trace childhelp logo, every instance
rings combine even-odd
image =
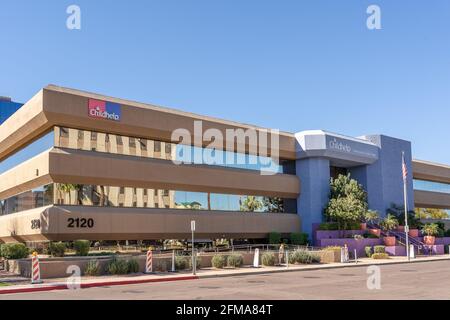
[[[93,99],[89,99],[88,104],[88,113],[90,117],[106,119],[109,120],[120,121],[121,115],[121,108],[120,104],[97,100]]]

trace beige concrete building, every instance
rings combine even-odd
[[[310,230],[312,223],[317,223],[302,205],[315,201],[316,194],[310,177],[303,174],[303,156],[299,151],[299,141],[303,141],[296,134],[270,131],[266,140],[269,148],[274,141],[278,141],[279,162],[274,162],[275,154],[263,152],[262,143],[227,137],[227,129],[253,130],[258,134],[266,134],[266,129],[145,104],[50,85],[40,91],[0,126],[0,242],[90,239],[95,240],[187,239],[190,235],[190,220],[196,220],[198,238],[265,238],[272,230],[284,234]],[[418,186],[414,193],[416,206],[450,209],[450,192],[444,188],[450,185],[450,167],[419,161],[412,161],[414,175]],[[191,143],[172,141],[172,132],[181,128],[194,133],[197,120],[202,122],[202,135],[211,128],[222,134],[222,138],[215,138],[216,145],[237,147],[238,153],[222,152],[222,156],[244,156],[246,163],[205,165],[195,157],[196,152],[205,152],[211,142],[192,136]],[[360,153],[356,161],[346,155],[330,154],[307,155],[314,159],[326,156],[329,162],[322,179],[326,182],[336,172],[353,170],[376,162],[375,156]],[[329,145],[337,152],[352,152],[359,147],[349,143],[358,143],[377,151],[375,143],[336,135]],[[445,191],[421,187],[420,180],[439,184]],[[192,154],[191,163],[178,163],[181,154]],[[261,174],[270,161],[272,174]],[[322,176],[321,172],[308,170],[310,176]],[[322,214],[320,209],[315,209],[315,217]],[[336,139],[344,140],[339,145]]]

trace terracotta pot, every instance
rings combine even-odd
[[[392,236],[387,236],[389,237],[384,237],[383,239],[385,246],[395,246],[396,244],[396,238]]]
[[[398,226],[397,229],[398,232],[404,232],[405,230],[405,226]]]
[[[381,235],[381,229],[369,229],[369,233],[374,235],[378,237],[382,236]]]
[[[360,229],[364,231],[367,230],[367,223],[361,223],[360,225]]]
[[[419,230],[417,229],[410,229],[409,234],[410,237],[419,237]]]
[[[435,240],[436,240],[435,236],[424,236],[424,243],[427,245],[433,245],[435,244]]]

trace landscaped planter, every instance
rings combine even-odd
[[[343,247],[347,245],[349,252],[353,253],[356,248],[357,252],[358,257],[365,257],[365,246],[371,246],[382,245],[382,239],[374,239],[366,238],[357,240],[353,239],[340,239],[321,239],[319,245],[322,247],[338,246]]]
[[[405,232],[405,226],[398,226],[397,229],[398,232]]]
[[[396,244],[396,238],[392,236],[386,236],[388,237],[383,237],[383,241],[386,247],[387,246],[395,246]]]
[[[362,235],[366,232],[362,230],[342,230],[344,231],[336,230],[317,230],[315,233],[315,240],[318,242],[323,239],[339,239],[346,238],[350,236],[358,235]]]
[[[412,237],[416,238],[419,237],[419,230],[417,229],[410,229],[409,232],[409,236]]]
[[[406,247],[404,246],[386,246],[385,248],[385,252],[389,254],[391,256],[406,256]]]
[[[443,255],[445,254],[445,250],[444,245],[431,245],[426,247],[430,250],[432,254],[437,255]]]
[[[450,237],[444,237],[440,238],[436,238],[435,243],[435,245],[450,245]]]
[[[431,236],[424,236],[424,243],[427,245],[431,245],[431,246],[435,244],[436,238],[437,237]]]
[[[368,229],[369,233],[374,235],[378,237],[382,236],[381,235],[381,229],[369,229],[369,231]]]
[[[361,230],[366,231],[367,229],[367,223],[361,223],[360,226]]]

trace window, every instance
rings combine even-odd
[[[159,141],[155,141],[154,144],[154,152],[161,152],[161,142]]]
[[[123,141],[121,136],[116,136],[116,141],[117,145],[121,146],[123,145]]]
[[[135,138],[129,138],[129,146],[130,148],[134,148],[136,147],[136,143]]]
[[[139,143],[140,143],[141,149],[142,150],[146,151],[147,149],[147,143],[145,139],[138,139]]]
[[[69,132],[67,128],[61,127],[60,130],[60,137],[67,138],[69,137]]]
[[[97,141],[97,132],[91,132],[91,141]]]

